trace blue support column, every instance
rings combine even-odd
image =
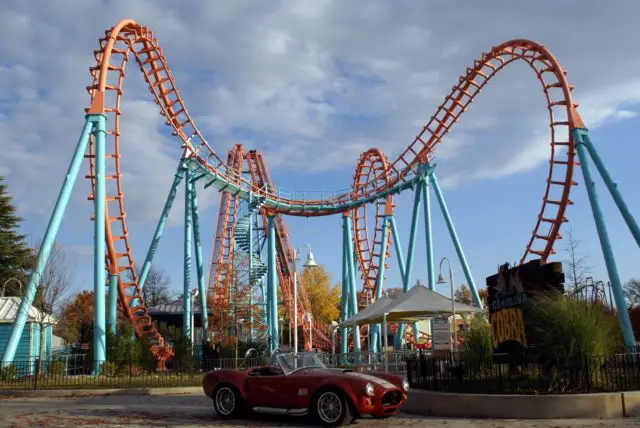
[[[358,310],[357,303],[356,278],[355,272],[356,270],[354,259],[354,249],[352,235],[352,221],[351,216],[348,216],[346,221],[347,223],[347,234],[348,239],[347,244],[348,248],[347,255],[348,258],[347,263],[349,270],[349,312],[350,316],[357,314]],[[356,327],[353,331],[354,352],[360,352],[360,329]]]
[[[270,309],[269,314],[270,318],[269,323],[269,329],[270,333],[269,338],[269,349],[272,353],[278,346],[278,319],[277,296],[277,282],[276,247],[275,224],[273,215],[268,215],[268,261],[267,265],[268,285],[268,304]]]
[[[119,274],[109,274],[109,295],[108,318],[108,322],[109,330],[112,334],[116,334],[117,316],[118,285]]]
[[[591,141],[586,129],[574,129],[574,137],[577,132],[582,136],[581,140],[588,152],[614,200],[636,242],[640,248],[640,228],[634,217],[633,217],[622,196],[621,192],[618,190],[617,185],[613,180],[598,153],[594,145]]]
[[[597,193],[589,164],[589,160],[585,146],[585,137],[587,134],[587,129],[574,129],[573,132],[577,152],[583,175],[597,231],[604,257],[607,270],[612,287],[618,315],[623,335],[625,345],[628,350],[635,350],[636,344],[633,330],[628,313],[622,287],[606,225],[605,219],[600,207]]]
[[[429,186],[428,181],[424,181],[422,188],[422,197],[424,205],[425,226],[426,244],[427,272],[427,283],[430,290],[435,291],[435,273],[433,255],[432,230],[431,223],[430,198],[429,193]]]
[[[86,151],[87,145],[94,126],[90,115],[88,116],[78,141],[54,208],[41,244],[39,248],[35,267],[31,274],[24,296],[21,300],[15,322],[12,328],[10,336],[2,357],[2,363],[12,363],[16,350],[25,326],[29,310],[35,297],[37,288],[44,271],[62,219]]]
[[[434,172],[433,169],[429,175],[431,183],[434,189],[435,194],[439,204],[444,218],[449,231],[466,279],[469,285],[476,307],[483,308],[482,303],[465,257],[452,220],[441,191]]]
[[[105,270],[106,264],[105,254],[106,198],[105,161],[106,118],[103,114],[95,116],[94,138],[95,156],[94,162],[95,170],[95,185],[94,204],[95,208],[94,235],[94,317],[93,348],[94,352],[93,373],[98,375],[101,370],[101,365],[106,359],[106,330],[105,299],[106,291],[105,286],[106,274]]]
[[[173,204],[177,193],[178,188],[184,174],[183,159],[180,159],[175,176],[160,217],[150,246],[147,253],[144,263],[142,267],[138,281],[141,291],[143,288],[145,283],[161,238]]]
[[[376,279],[376,301],[380,298],[382,293],[384,278],[384,273],[386,260],[387,242],[388,238],[389,226],[392,216],[390,215],[385,215],[382,230],[382,240],[379,267]],[[372,334],[371,340],[372,348],[369,352],[377,352],[381,325],[376,323],[371,332]]]
[[[430,205],[429,183],[426,179],[422,187],[422,196],[424,207],[425,226],[426,246],[427,270],[427,281],[428,287],[431,291],[435,291],[435,272],[433,256],[433,250],[432,229]],[[414,335],[416,345],[420,334],[419,333],[417,323],[412,323],[412,328]],[[430,322],[430,332],[433,332],[433,319]]]
[[[401,278],[404,278],[405,274],[405,265],[403,253],[396,222],[394,216],[390,216],[389,221],[392,233],[393,239],[394,247],[396,251],[396,257],[398,261],[399,270]]]
[[[345,321],[349,317],[348,313],[349,295],[350,290],[349,281],[349,260],[348,256],[349,246],[348,247],[349,237],[348,229],[349,227],[349,213],[344,213],[342,219],[342,233],[343,237],[342,242],[342,288],[341,311],[341,321]],[[341,359],[348,351],[348,331],[346,327],[340,327],[340,349]]]
[[[190,188],[192,216],[193,229],[193,233],[195,248],[196,265],[198,278],[198,287],[200,300],[201,314],[201,320],[203,337],[208,337],[208,324],[207,301],[207,292],[205,284],[202,251],[200,237],[199,218],[196,189],[196,183],[191,181],[188,184]]]
[[[185,196],[184,219],[184,268],[183,297],[183,337],[190,341],[191,335],[190,327],[191,319],[191,298],[190,294],[191,280],[191,239],[192,233],[191,229],[192,225],[191,194],[191,185],[190,181],[192,174],[191,170],[184,168],[185,182]]]
[[[402,277],[403,285],[403,293],[407,292],[409,288],[409,282],[411,278],[411,274],[415,247],[415,241],[417,233],[417,229],[422,192],[422,188],[425,184],[425,179],[421,178],[417,183],[414,192],[414,200],[410,233],[408,252],[405,265],[404,276]],[[400,323],[394,338],[394,349],[400,349],[404,335],[404,323]]]
[[[253,267],[253,223],[255,212],[249,208],[250,210],[249,216],[248,233],[249,239],[248,243],[249,263],[249,296],[250,300],[249,305],[249,332],[250,342],[253,343],[253,303],[252,299],[254,283],[252,279],[253,277],[252,273],[254,268]],[[251,206],[253,197],[251,193],[249,193],[249,198],[248,202],[250,208]]]

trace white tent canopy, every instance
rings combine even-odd
[[[366,319],[372,314],[377,311],[380,310],[394,302],[394,300],[388,297],[384,297],[377,300],[372,304],[366,307],[361,311],[344,321],[340,323],[340,327],[349,327],[355,324],[360,324],[360,320]]]
[[[452,314],[452,300],[423,286],[414,286],[411,290],[387,304],[372,308],[372,310],[365,313],[366,309],[356,315],[364,314],[354,321],[358,324],[376,324],[384,321],[383,318],[388,322],[396,322],[401,321],[410,322],[442,316],[447,316]],[[482,313],[483,309],[477,307],[456,302],[455,307],[456,314]],[[342,324],[353,324],[355,316],[347,320]]]

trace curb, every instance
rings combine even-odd
[[[33,397],[63,398],[82,397],[109,396],[115,395],[126,396],[147,396],[170,395],[205,395],[201,386],[196,387],[177,387],[155,388],[110,389],[86,389],[64,390],[0,390],[0,398]]]
[[[490,419],[576,419],[588,418],[607,419],[640,416],[640,391],[631,391],[627,392],[559,395],[524,395],[460,394],[411,389],[409,393],[409,398],[401,408],[401,412],[425,416]]]

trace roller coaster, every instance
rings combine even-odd
[[[229,320],[212,315],[228,312],[233,305],[243,318],[262,320],[251,334],[263,335],[272,350],[278,343],[278,305],[284,306],[293,328],[304,327],[306,313],[311,310],[304,286],[295,287],[296,255],[291,246],[283,216],[342,216],[342,321],[381,296],[393,245],[405,293],[410,285],[421,205],[425,223],[427,285],[433,290],[435,283],[431,227],[430,188],[436,197],[476,305],[483,306],[436,176],[434,158],[440,144],[492,78],[502,69],[517,61],[527,64],[539,82],[545,97],[549,123],[550,160],[541,206],[519,262],[535,257],[545,263],[552,255],[566,217],[576,166],[581,167],[616,306],[624,308],[624,297],[604,217],[601,210],[591,170],[592,160],[636,241],[640,247],[640,230],[592,143],[572,97],[573,87],[568,83],[567,73],[547,48],[531,40],[515,39],[494,47],[465,70],[433,115],[393,161],[378,149],[369,149],[358,158],[351,190],[340,192],[324,192],[321,198],[307,198],[304,192],[289,191],[272,183],[261,152],[234,145],[225,158],[219,154],[198,129],[179,92],[162,49],[152,31],[132,20],[122,20],[106,31],[94,53],[96,64],[90,68],[91,84],[86,88],[90,97],[83,128],[39,252],[9,343],[2,356],[3,362],[12,362],[25,321],[84,157],[88,162],[94,225],[94,359],[98,362],[106,358],[105,330],[114,327],[118,309],[133,324],[138,339],[145,340],[161,365],[173,356],[172,346],[159,334],[148,312],[142,291],[180,183],[185,182],[185,261],[184,312],[186,330],[190,313],[191,251],[195,245],[196,270],[204,330],[221,336],[231,328]],[[183,150],[169,194],[140,273],[135,271],[127,225],[120,163],[122,99],[125,70],[130,58],[134,57],[161,115]],[[219,190],[219,205],[208,278],[205,282],[196,192],[196,183]],[[413,190],[414,198],[407,254],[403,254],[394,212],[394,195]],[[360,351],[367,330],[340,328],[340,352]],[[305,346],[309,346],[311,333],[317,347],[328,348],[330,331],[324,326],[302,328]],[[627,311],[618,311],[626,347],[633,348],[636,344]],[[395,347],[413,339],[415,328],[398,326]],[[379,326],[371,326],[372,351],[379,348]],[[108,312],[105,301],[107,281],[109,288]],[[299,298],[291,297],[299,288]]]

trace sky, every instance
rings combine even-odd
[[[236,0],[176,2],[172,1],[95,0],[50,2],[7,0],[0,5],[0,175],[4,175],[24,222],[22,228],[33,240],[43,235],[83,124],[94,49],[100,36],[120,19],[131,18],[154,30],[188,109],[212,147],[223,157],[234,143],[262,151],[275,184],[291,189],[332,191],[350,188],[358,155],[372,146],[382,149],[393,160],[411,141],[473,60],[505,40],[524,38],[537,41],[550,49],[567,71],[580,112],[601,155],[620,188],[632,213],[640,214],[640,195],[632,183],[638,183],[636,135],[640,129],[640,28],[637,24],[640,2],[617,0],[614,7],[602,1],[539,0],[533,8],[530,2],[501,1],[359,1],[301,0],[258,2]],[[549,160],[548,119],[543,93],[535,76],[525,65],[515,64],[500,73],[479,96],[441,145],[435,160],[439,180],[477,286],[481,288],[500,263],[518,261],[530,237],[542,198]],[[130,65],[125,79],[122,118],[123,188],[134,257],[143,261],[181,153],[179,140],[172,138],[137,69]],[[67,249],[74,263],[74,290],[91,289],[93,228],[85,163],[56,241]],[[312,246],[315,257],[339,282],[341,275],[341,217],[286,218],[294,247]],[[577,170],[568,216],[574,236],[596,279],[608,280],[582,176]],[[622,281],[638,276],[638,247],[598,178],[598,190]],[[174,291],[182,289],[183,226],[184,198],[181,190],[154,263],[170,275]],[[451,260],[455,286],[466,282],[438,207],[433,201],[433,241],[436,264],[443,256]],[[204,258],[208,264],[219,195],[198,186]],[[396,218],[406,255],[413,194],[408,192],[396,198]],[[423,228],[419,229],[412,280],[426,283],[425,239]],[[392,251],[385,286],[401,286],[396,257]],[[554,261],[566,260],[566,240],[556,242]],[[448,284],[436,290],[449,295]]]

